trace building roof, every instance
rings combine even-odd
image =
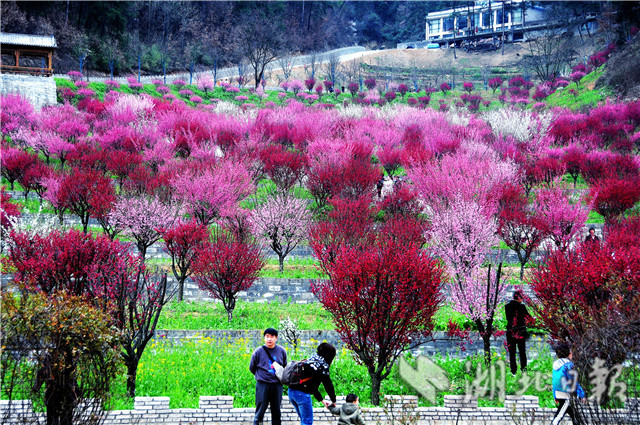
[[[55,48],[57,47],[56,41],[53,35],[48,36],[36,35],[21,34],[7,33],[0,33],[0,44],[7,44],[38,47]]]

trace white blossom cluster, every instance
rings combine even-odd
[[[546,135],[553,116],[551,112],[537,113],[526,110],[521,110],[509,108],[502,108],[484,113],[482,117],[491,127],[496,136],[511,136],[516,140],[520,142],[526,142],[536,138],[540,138]]]
[[[8,217],[9,224],[9,228],[7,229],[21,234],[25,234],[31,239],[37,235],[41,236],[45,236],[61,228],[55,215],[42,213],[42,207],[41,205],[38,212],[34,214],[15,216]],[[10,232],[3,229],[2,236],[1,247],[0,252],[4,252],[4,248],[10,244],[11,244]]]

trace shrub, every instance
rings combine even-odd
[[[406,84],[402,83],[400,85],[399,83],[398,89],[397,91],[401,94],[402,98],[408,92],[408,88]]]
[[[81,72],[77,71],[69,71],[67,74],[71,80],[75,82],[82,79],[83,78],[83,74]]]
[[[369,90],[373,90],[376,86],[377,82],[376,82],[375,78],[368,78],[364,80],[364,83],[365,87]]]
[[[315,85],[316,81],[314,78],[311,78],[304,81],[306,87],[309,92],[311,92],[313,89]]]
[[[352,96],[353,98],[357,94],[359,90],[359,86],[357,83],[353,82],[348,85],[348,89]]]
[[[500,77],[496,77],[491,79],[490,78],[488,85],[493,90],[494,94],[496,90],[502,86],[503,82],[501,78]]]

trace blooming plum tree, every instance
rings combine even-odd
[[[284,271],[284,261],[286,257],[302,240],[306,238],[311,218],[305,200],[299,199],[288,193],[276,193],[271,196],[253,212],[250,219],[255,235],[274,251],[278,257],[280,273]]]
[[[287,150],[280,146],[269,146],[261,151],[260,157],[264,165],[264,172],[276,185],[279,190],[283,192],[287,192],[295,185],[301,182],[305,174],[306,162],[306,157],[298,152]]]
[[[208,225],[217,219],[235,214],[238,208],[238,202],[255,190],[247,170],[242,164],[229,161],[221,161],[201,169],[192,168],[184,171],[172,179],[171,184],[178,199],[184,203],[186,211],[204,225]]]
[[[163,233],[163,237],[165,244],[165,248],[172,260],[172,270],[175,277],[178,282],[177,296],[179,301],[183,301],[184,289],[184,283],[188,277],[192,274],[192,264],[199,251],[204,248],[209,236],[208,229],[203,225],[192,220],[193,221],[181,222]]]
[[[572,204],[564,193],[562,187],[542,189],[538,192],[535,207],[535,213],[540,222],[541,228],[545,230],[546,236],[552,240],[558,250],[566,250],[572,244],[587,221],[590,205],[584,205],[579,201]]]
[[[109,179],[105,177],[97,171],[77,169],[73,168],[71,172],[63,177],[57,192],[58,200],[62,205],[66,209],[77,215],[80,219],[84,233],[88,233],[89,217],[98,215],[98,212],[105,208],[113,202],[115,198],[115,191]]]
[[[319,281],[312,284],[312,290],[324,307],[332,316],[340,337],[366,367],[371,380],[371,403],[379,405],[380,383],[390,374],[397,359],[404,352],[420,344],[433,328],[433,317],[441,300],[440,288],[445,273],[436,260],[422,252],[416,244],[407,244],[382,235],[371,245],[343,247],[329,268],[331,279],[327,281]]]
[[[631,179],[604,178],[591,186],[588,198],[593,204],[593,209],[604,217],[606,223],[611,224],[620,219],[626,211],[640,201],[640,182],[639,178]]]
[[[214,237],[203,249],[199,251],[192,265],[194,278],[199,287],[208,292],[215,298],[221,300],[228,315],[229,324],[232,319],[238,292],[247,290],[255,281],[264,265],[260,248],[256,245],[243,241],[236,240],[233,235],[220,231]]]
[[[500,207],[497,214],[498,223],[497,232],[500,237],[508,247],[514,250],[521,264],[520,273],[520,279],[524,278],[524,268],[534,250],[539,247],[541,243],[547,234],[544,223],[538,216],[529,206],[526,196],[520,187],[508,185],[504,187],[500,196]]]
[[[146,257],[147,249],[162,237],[163,230],[171,228],[175,224],[182,212],[182,208],[174,203],[165,203],[156,197],[146,196],[137,196],[139,197],[120,198],[116,203],[113,209],[109,214],[109,219],[114,225],[124,229],[124,234],[131,236],[135,241],[139,254],[143,261]]]

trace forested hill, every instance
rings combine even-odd
[[[1,27],[4,32],[55,35],[59,46],[54,61],[56,72],[66,72],[78,68],[79,56],[86,54],[85,66],[94,71],[109,72],[109,63],[113,63],[115,75],[126,75],[137,69],[140,57],[142,71],[154,74],[162,73],[163,62],[167,72],[187,70],[192,63],[196,69],[215,66],[232,66],[242,59],[249,38],[259,38],[278,47],[281,55],[305,53],[359,44],[372,48],[394,46],[398,42],[423,39],[426,13],[451,7],[452,1],[350,1],[328,2],[306,1],[272,2],[183,2],[163,1],[109,2],[95,1],[21,2],[3,1]]]

